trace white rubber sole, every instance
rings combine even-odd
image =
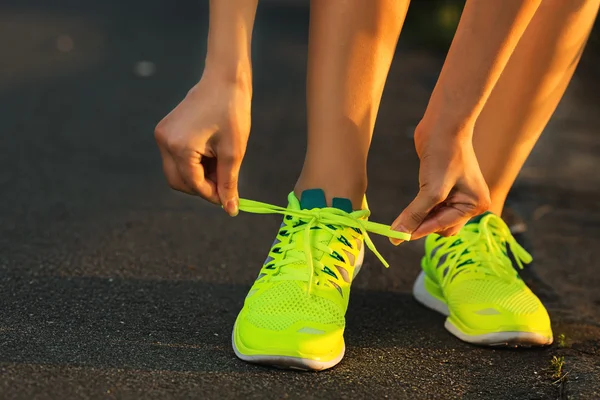
[[[240,352],[235,343],[235,325],[232,334],[232,345],[234,352],[239,359],[248,362],[277,368],[298,370],[303,371],[320,371],[331,368],[338,364],[343,358],[345,354],[345,345],[340,353],[335,359],[325,362],[305,358],[275,355],[246,355]],[[353,279],[356,277],[362,267],[365,253],[363,244],[357,260],[357,267],[355,267]]]
[[[413,295],[417,301],[425,306],[446,316],[449,316],[450,314],[448,307],[445,303],[434,297],[426,290],[425,285],[425,274],[422,270],[418,277],[413,286]]]
[[[449,318],[446,318],[444,327],[452,334],[461,340],[472,344],[490,346],[525,347],[551,345],[553,338],[538,333],[517,331],[494,332],[485,334],[471,335],[465,333],[455,326]],[[448,307],[445,303],[431,295],[425,288],[425,274],[421,271],[413,286],[413,295],[417,301],[427,307],[448,317],[450,314]]]
[[[243,354],[237,349],[234,338],[235,334],[235,326],[232,335],[232,347],[237,357],[242,360],[248,362],[283,369],[290,369],[302,371],[320,371],[331,368],[338,364],[343,359],[345,352],[345,345],[340,354],[335,359],[325,362],[305,358],[273,355],[247,355]]]

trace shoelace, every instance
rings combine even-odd
[[[488,272],[508,281],[518,278],[511,261],[506,252],[506,246],[509,246],[519,269],[523,269],[525,263],[530,263],[532,259],[531,255],[515,240],[507,226],[501,218],[493,214],[489,214],[482,217],[478,225],[466,225],[456,241],[449,241],[437,251],[446,252],[452,252],[458,255],[448,267],[449,269],[442,279],[443,287],[460,273],[471,270]]]
[[[239,204],[240,211],[258,214],[281,214],[287,216],[291,216],[306,223],[302,225],[304,232],[304,238],[303,242],[307,265],[307,269],[309,278],[307,291],[310,295],[314,273],[314,264],[310,238],[310,234],[311,228],[317,226],[326,229],[330,229],[326,225],[334,225],[353,228],[360,230],[364,237],[364,240],[367,246],[378,258],[387,269],[390,266],[378,251],[369,236],[368,232],[406,241],[410,240],[409,234],[392,230],[390,226],[366,220],[370,214],[370,210],[360,210],[349,213],[339,209],[330,207],[310,210],[295,210],[265,203],[246,199],[240,199]],[[332,250],[324,246],[319,246],[318,250],[324,251],[331,254]]]

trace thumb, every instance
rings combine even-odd
[[[434,207],[444,200],[441,196],[428,194],[421,190],[414,199],[402,212],[396,220],[392,223],[391,227],[394,230],[411,234],[416,231],[418,227],[422,224]],[[393,245],[397,245],[401,243],[401,241],[396,239],[390,239]],[[413,239],[418,239],[418,237],[414,237]]]
[[[231,216],[236,216],[239,212],[238,180],[241,163],[241,158],[233,156],[227,156],[225,157],[218,157],[217,162],[217,189],[219,198],[226,212]]]

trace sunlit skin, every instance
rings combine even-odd
[[[173,189],[199,196],[215,204],[222,204],[226,212],[233,216],[238,214],[238,178],[250,131],[250,118],[252,91],[251,37],[258,0],[210,0],[210,12],[208,48],[204,72],[201,79],[188,93],[181,103],[156,126],[155,135],[163,161],[163,169],[168,182]]]
[[[415,133],[416,150],[421,160],[419,194],[393,224],[399,230],[413,233],[414,239],[435,231],[447,235],[457,232],[469,218],[489,208],[499,214],[517,174],[559,101],[576,66],[598,9],[598,0],[579,1],[547,0],[518,0],[494,1],[468,0],[454,40],[424,116]],[[348,197],[358,209],[367,186],[366,159],[382,92],[409,1],[380,0],[372,1],[312,0],[307,85],[308,147],[303,169],[295,188],[296,193],[307,188],[323,187],[328,197]],[[156,134],[167,179],[174,189],[198,195],[216,204],[222,204],[230,216],[238,213],[237,179],[250,129],[251,77],[250,42],[257,1],[240,0],[227,1],[212,0],[211,5],[208,55],[203,76],[186,97],[157,127]]]
[[[491,193],[491,210],[500,216],[507,195],[526,159],[556,108],[577,66],[598,11],[600,0],[544,0],[531,21],[476,122],[473,142],[480,166]]]
[[[453,185],[452,175],[474,173],[477,169],[472,154],[472,145],[490,194],[489,209],[500,216],[508,193],[518,173],[560,100],[574,72],[592,27],[600,2],[596,0],[565,1],[559,0],[544,0],[538,7],[536,2],[514,0],[502,2],[472,0],[467,2],[458,30],[424,117],[416,132],[415,138],[417,150],[421,157],[420,187],[432,185],[436,190],[418,206],[419,197],[403,213],[395,223],[408,225],[415,239],[436,230],[446,235],[456,233],[468,218],[485,208],[483,187],[478,184]],[[424,148],[440,144],[440,150],[433,150],[430,155]],[[431,169],[425,158],[443,166]],[[448,204],[440,209],[433,200],[439,200]],[[469,156],[453,160],[461,152]],[[454,148],[453,152],[444,153],[443,148]],[[436,137],[435,141],[428,140],[428,136]],[[449,159],[448,168],[442,162]],[[433,207],[437,208],[436,213],[429,212]],[[426,214],[426,222],[420,223]]]
[[[385,82],[408,7],[410,1],[387,0],[329,1],[313,0],[311,6],[308,60],[307,87],[308,147],[303,168],[294,191],[298,197],[304,189],[323,188],[329,202],[334,197],[345,197],[351,200],[355,209],[360,209],[367,184],[366,161],[378,110]]]
[[[419,181],[419,191],[416,197],[402,212],[392,225],[395,229],[411,233],[414,239],[436,232],[446,235],[454,234],[472,217],[486,210],[490,203],[489,191],[479,167],[472,140],[475,123],[513,51],[540,4],[538,0],[521,0],[493,1],[471,0],[466,2],[457,30],[438,80],[424,115],[415,132],[415,147],[420,160]]]

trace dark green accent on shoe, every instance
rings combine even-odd
[[[330,269],[326,266],[325,266],[322,271],[327,274],[337,279],[338,279],[337,275]]]
[[[338,236],[338,240],[348,247],[352,249],[353,247],[350,243],[344,236],[340,236],[339,238]]]
[[[323,189],[309,189],[302,192],[301,197],[300,203],[301,209],[305,209],[310,210],[316,208],[323,208],[327,207],[325,195]]]
[[[458,245],[463,243],[461,239],[459,239],[459,238],[455,240],[449,247],[450,248],[454,248],[452,247],[458,246]]]
[[[467,260],[459,264],[455,267],[457,269],[463,266],[472,264],[475,263],[471,260]]]
[[[265,269],[271,269],[269,270],[275,269],[275,266],[272,264],[270,264],[266,266]]]
[[[334,258],[341,262],[345,263],[345,261],[343,257],[338,253],[335,251],[333,251],[331,255]]]
[[[316,208],[323,208],[327,207],[326,198],[323,189],[308,189],[303,191],[301,195],[300,204],[301,209],[306,209],[308,210]],[[337,198],[337,197],[332,200],[332,207],[339,209],[345,212],[350,213],[353,211],[352,204],[350,200],[346,198]]]
[[[338,197],[332,199],[332,206],[333,208],[337,208],[347,213],[351,213],[353,210],[352,203],[349,199],[345,198],[336,198]]]
[[[467,223],[468,226],[468,224],[479,223],[481,219],[485,216],[489,214],[494,214],[490,211],[487,211],[470,219]]]

